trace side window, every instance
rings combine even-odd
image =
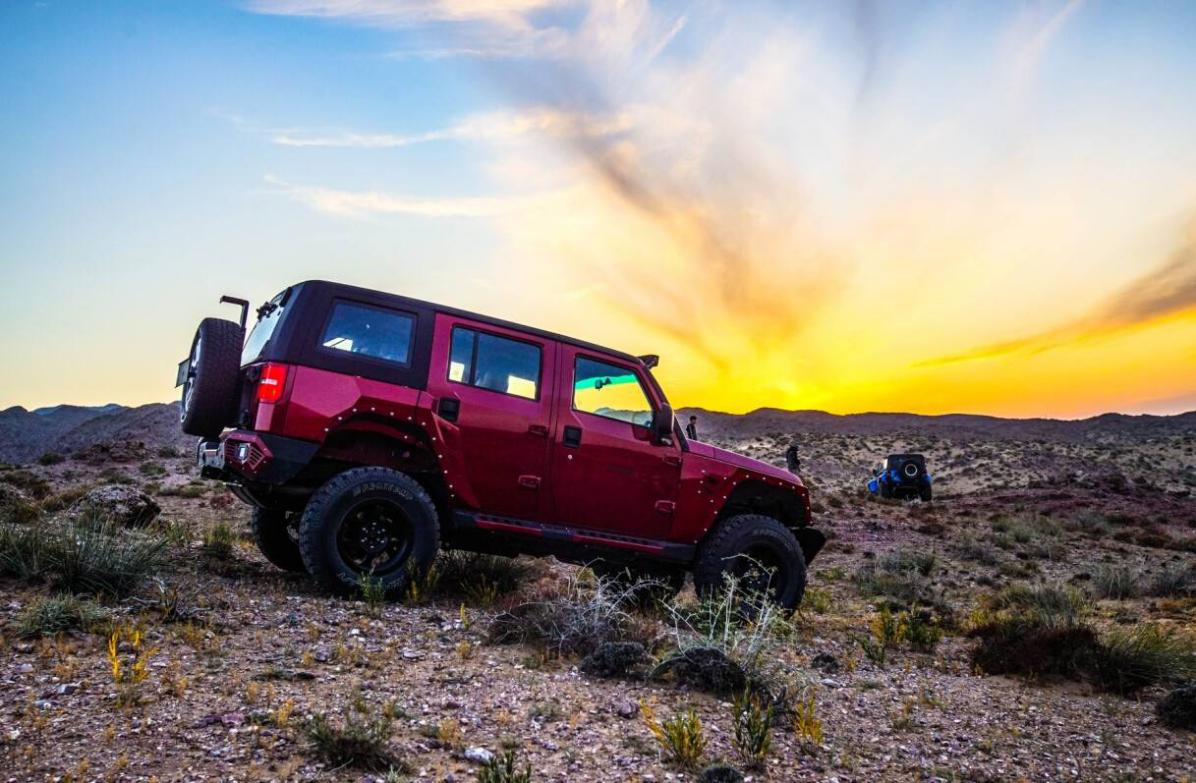
[[[648,398],[634,373],[626,368],[578,356],[575,363],[573,394],[573,406],[575,410],[643,426],[650,426],[652,418],[652,409]]]
[[[331,317],[320,340],[320,346],[325,349],[351,353],[401,364],[409,363],[414,322],[413,316],[395,311],[346,301],[335,301]]]
[[[537,399],[538,393],[542,350],[536,345],[462,327],[455,327],[452,333],[448,380],[529,399]]]

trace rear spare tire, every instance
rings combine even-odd
[[[700,595],[708,595],[721,589],[724,584],[724,573],[729,573],[740,579],[740,589],[751,589],[765,593],[770,600],[787,609],[794,609],[801,603],[806,584],[806,563],[800,546],[792,532],[774,518],[762,515],[746,514],[727,518],[721,521],[700,549],[694,571],[695,587]]]
[[[214,438],[235,421],[239,397],[240,356],[243,342],[243,330],[238,323],[222,319],[208,318],[201,321],[192,343],[189,370],[183,385],[180,406],[180,424],[185,433],[203,438]]]
[[[439,549],[439,527],[437,511],[427,492],[409,475],[379,466],[346,470],[328,481],[310,499],[299,522],[299,548],[306,569],[322,586],[339,594],[352,594],[360,588],[364,576],[378,581],[388,596],[400,595],[415,577],[423,575],[432,564]]]
[[[255,540],[263,556],[272,564],[285,571],[303,573],[306,569],[302,559],[297,539],[297,514],[273,509],[255,508],[252,515],[250,525]]]

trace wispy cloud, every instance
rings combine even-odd
[[[983,345],[963,352],[943,356],[918,363],[918,366],[933,366],[1001,357],[1019,353],[1038,353],[1080,340],[1104,335],[1190,310],[1196,309],[1196,227],[1164,262],[1118,289],[1088,313],[1065,324],[1020,338]]]
[[[268,174],[264,179],[273,192],[280,194],[322,213],[344,217],[364,217],[372,215],[409,215],[433,218],[487,218],[499,215],[517,208],[519,202],[500,198],[461,198],[439,199],[411,198],[371,191],[349,191],[316,186],[294,184]]]
[[[438,22],[489,22],[515,27],[526,27],[526,15],[545,9],[573,4],[573,0],[250,0],[247,7],[256,13],[347,20],[373,26],[399,28]]]
[[[630,121],[629,115],[595,116],[563,111],[552,108],[535,108],[519,112],[500,112],[473,116],[445,128],[416,134],[363,133],[350,131],[327,132],[314,130],[293,129],[268,132],[272,142],[277,145],[293,147],[381,148],[396,148],[438,141],[468,141],[501,142],[532,136],[555,138],[608,136],[627,131]]]

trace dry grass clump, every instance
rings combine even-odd
[[[315,715],[309,720],[305,728],[305,733],[315,753],[333,768],[351,767],[369,771],[382,771],[401,766],[389,748],[392,721],[383,714],[374,719],[359,715],[356,710],[350,710],[341,723],[334,723],[323,713]]]
[[[439,556],[433,565],[427,581],[436,595],[451,597],[463,597],[475,605],[490,606],[502,597],[513,595],[527,585],[533,575],[533,567],[527,560],[465,551],[446,551]]]
[[[0,525],[0,574],[31,582],[47,581],[57,589],[78,593],[98,593],[119,597],[127,595],[145,579],[160,570],[165,564],[167,544],[165,540],[147,532],[126,529],[109,521],[88,519],[66,526],[37,523],[29,525]]]
[[[525,763],[522,771],[518,767],[518,757],[514,750],[507,749],[500,757],[499,755],[482,766],[478,773],[478,783],[530,783],[532,778],[531,763]]]
[[[1140,594],[1140,576],[1138,572],[1128,566],[1120,564],[1102,566],[1095,572],[1091,583],[1092,591],[1097,598],[1104,599],[1123,600],[1133,598]]]
[[[1196,658],[1191,641],[1173,632],[1150,625],[1114,630],[1102,638],[1089,622],[1090,603],[1078,589],[1050,585],[1028,586],[1016,585],[991,598],[978,612],[971,635],[979,640],[972,654],[974,665],[990,674],[1020,674],[1034,677],[1054,676],[1091,681],[1097,688],[1127,695],[1150,684],[1180,681],[1196,675]]]
[[[696,768],[706,750],[706,743],[700,718],[694,710],[686,710],[662,721],[657,718],[653,705],[647,702],[641,702],[641,710],[644,723],[661,749],[672,763],[685,770],[691,770]]]
[[[1196,596],[1196,564],[1177,563],[1163,567],[1144,583],[1143,592],[1146,596],[1156,597],[1187,597]]]
[[[584,571],[573,574],[561,584],[554,587],[543,597],[520,604],[494,618],[490,628],[490,641],[497,643],[534,643],[557,655],[582,656],[589,654],[605,642],[624,641],[638,641],[650,647],[655,633],[651,625],[630,611],[639,590],[638,585],[624,585],[614,580],[602,577],[584,578],[588,575]]]
[[[932,553],[915,552],[911,550],[897,549],[861,566],[854,575],[853,579],[860,594],[865,597],[882,597],[890,599],[903,606],[911,607],[921,604],[934,606],[937,602],[930,577],[937,565],[937,557]]]
[[[26,638],[53,636],[71,631],[86,631],[108,619],[108,611],[92,601],[67,594],[56,596],[39,598],[23,610],[16,620],[14,629],[19,637]]]

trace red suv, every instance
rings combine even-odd
[[[806,567],[826,541],[811,525],[809,491],[791,472],[686,438],[652,372],[657,356],[633,356],[564,336],[409,298],[320,280],[293,285],[258,309],[256,323],[245,339],[247,301],[223,298],[242,306],[241,323],[208,317],[198,326],[189,357],[179,367],[182,430],[201,437],[197,455],[203,476],[226,480],[239,497],[254,507],[252,527],[264,556],[285,570],[306,571],[334,591],[352,592],[367,575],[396,593],[431,563],[441,547],[499,554],[548,554],[604,572],[644,574],[678,590],[689,570],[699,591],[718,587],[726,570],[745,575],[785,607],[797,606],[805,589]]]

